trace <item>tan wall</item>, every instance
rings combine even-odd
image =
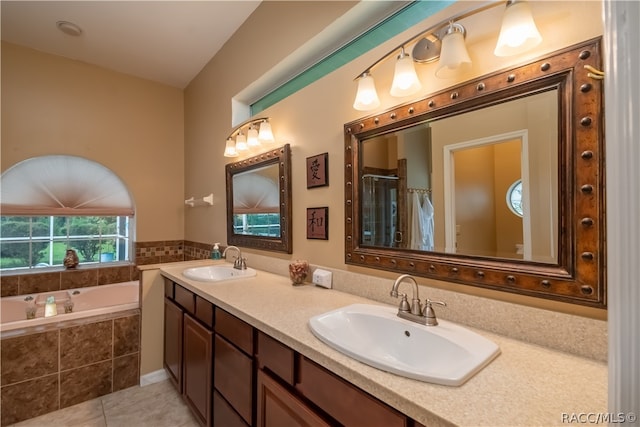
[[[136,204],[136,241],[148,241],[182,239],[184,224],[184,177],[183,154],[184,138],[182,90],[60,57],[2,42],[2,136],[1,159],[2,171],[21,161],[32,157],[53,154],[65,154],[83,157],[97,162],[109,168],[125,182]]]
[[[474,2],[457,2],[453,6],[365,54],[290,96],[260,114],[272,117],[272,127],[278,144],[292,143],[293,205],[293,255],[262,252],[260,254],[287,259],[305,258],[314,264],[335,268],[367,273],[381,277],[396,277],[391,273],[348,266],[344,264],[344,220],[343,197],[344,155],[343,124],[366,115],[351,108],[356,87],[352,79],[383,55],[408,38],[455,13],[469,7]],[[290,46],[281,47],[273,42],[281,33],[273,30],[289,24],[287,16],[277,16],[278,6],[264,1],[252,17],[188,87],[185,96],[186,122],[186,194],[207,194],[212,190],[217,200],[215,207],[188,211],[185,238],[206,243],[226,242],[224,165],[232,160],[223,157],[224,142],[231,129],[231,98],[289,53]],[[493,54],[501,12],[500,7],[490,13],[495,19],[494,32],[488,31],[486,25],[492,19],[486,15],[476,18],[468,26],[467,45],[474,64],[472,71],[464,77],[469,78],[525,61],[531,58],[602,34],[601,5],[597,2],[534,2],[533,9],[544,39],[541,45],[532,51],[512,58],[497,58]],[[393,61],[387,61],[375,70],[376,83],[382,103],[380,111],[457,83],[456,81],[435,79],[433,64],[419,65],[418,70],[424,84],[420,94],[404,99],[391,98],[386,91],[391,82]],[[329,206],[329,241],[307,240],[305,233],[305,208],[314,206]],[[329,186],[307,190],[305,183],[305,158],[324,152],[329,154]],[[584,311],[579,308],[551,303],[445,283],[436,283],[437,286],[535,305],[549,306],[566,311]],[[260,40],[261,47],[255,56],[247,54],[248,40]],[[324,2],[321,7],[333,8],[332,2]],[[240,60],[246,67],[233,67]],[[304,7],[297,1],[291,8]],[[474,25],[483,29],[474,32]],[[306,32],[298,40],[305,40]]]

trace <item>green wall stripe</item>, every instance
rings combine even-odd
[[[253,116],[344,65],[361,55],[441,10],[453,4],[456,0],[442,0],[438,1],[420,0],[412,3],[354,40],[266,95],[251,105],[251,115]]]

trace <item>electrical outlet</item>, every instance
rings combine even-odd
[[[313,274],[312,282],[317,285],[328,289],[332,288],[332,272],[320,269],[316,269]]]

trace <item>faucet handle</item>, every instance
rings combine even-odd
[[[444,302],[438,301],[434,301],[427,298],[425,304],[423,311],[423,316],[425,317],[426,325],[429,326],[434,326],[439,325],[434,311],[432,305],[435,304],[442,306],[448,305]]]
[[[410,306],[407,299],[407,295],[405,294],[400,294],[401,298],[400,304],[398,310],[402,312],[407,312],[408,314],[411,310],[410,311]]]

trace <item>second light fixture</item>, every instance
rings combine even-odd
[[[487,5],[483,5],[450,18],[448,24],[441,23],[405,42],[377,61],[357,77],[358,85],[356,97],[353,107],[357,110],[368,111],[377,108],[380,104],[371,70],[399,49],[401,53],[397,56],[393,81],[390,91],[391,96],[400,97],[412,95],[420,91],[421,85],[415,69],[414,62],[432,62],[438,60],[435,73],[436,77],[446,79],[456,77],[470,69],[472,62],[465,45],[466,29],[456,21],[505,3],[503,0]],[[520,53],[532,48],[541,42],[541,37],[534,22],[529,5],[525,0],[507,0],[503,21],[495,53],[498,57]],[[405,47],[419,38],[413,49],[414,59],[405,51]]]

